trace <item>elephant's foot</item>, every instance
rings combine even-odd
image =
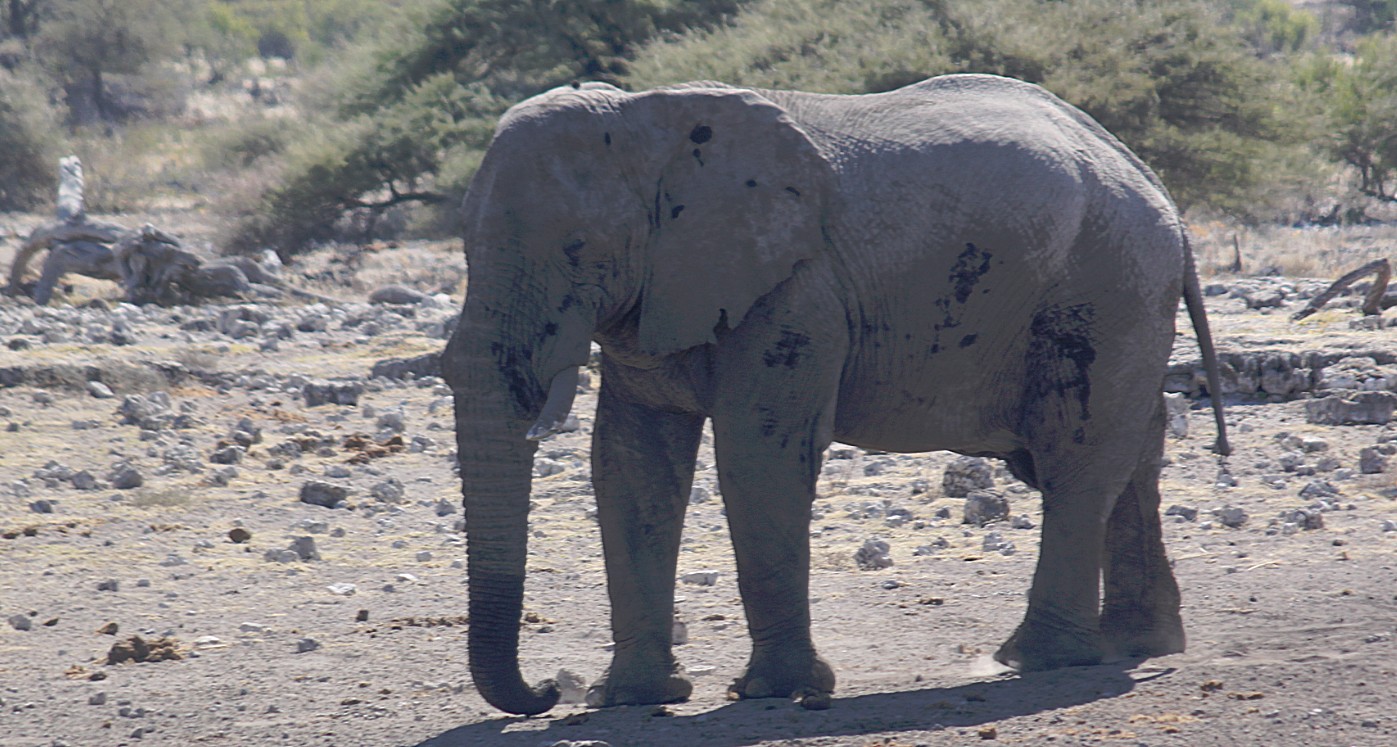
[[[614,665],[589,688],[585,698],[586,706],[597,708],[624,705],[647,705],[680,702],[688,699],[692,691],[692,684],[679,664],[675,664],[669,672],[659,672],[660,676],[655,676],[655,670],[639,667],[619,668]]]
[[[1074,666],[1087,666],[1099,664],[1103,658],[1100,637],[1096,630],[1087,630],[1063,624],[1059,621],[1053,623],[1037,620],[1031,613],[1014,633],[999,649],[994,655],[994,660],[1021,672],[1041,671]]]
[[[1184,651],[1186,639],[1181,618],[1177,610],[1152,615],[1137,609],[1123,609],[1107,607],[1102,616],[1100,625],[1105,649],[1113,656],[1128,658],[1160,656]]]
[[[807,650],[800,653],[771,652],[755,652],[745,672],[729,686],[728,695],[734,699],[806,696],[833,693],[835,679],[832,667],[812,650]]]

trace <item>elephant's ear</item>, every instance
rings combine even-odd
[[[734,89],[679,89],[655,91],[632,97],[625,113],[640,141],[651,146],[642,182],[654,186],[646,283],[642,292],[638,342],[643,351],[659,356],[715,341],[715,327],[736,327],[756,301],[791,276],[795,265],[820,253],[824,239],[822,217],[834,183],[833,171],[808,137],[780,107],[753,92]]]

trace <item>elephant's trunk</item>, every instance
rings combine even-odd
[[[532,687],[525,684],[519,669],[518,650],[527,550],[527,527],[533,458],[537,445],[524,437],[530,420],[520,418],[516,406],[509,401],[511,381],[494,358],[484,355],[459,356],[449,352],[447,367],[455,398],[456,430],[466,518],[469,585],[469,664],[473,680],[484,699],[506,712],[530,715],[545,712],[556,704],[560,691],[551,679]]]

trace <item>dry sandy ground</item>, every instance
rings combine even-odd
[[[942,494],[942,472],[952,455],[884,455],[843,448],[826,468],[816,507],[812,608],[817,642],[839,675],[832,708],[814,712],[780,700],[728,702],[723,692],[746,658],[747,639],[719,497],[690,506],[679,571],[717,571],[714,585],[679,584],[679,615],[689,638],[677,651],[696,681],[693,700],[673,706],[590,710],[574,702],[535,718],[509,718],[483,703],[466,673],[463,556],[448,395],[438,381],[364,382],[374,361],[435,349],[431,325],[452,315],[450,308],[416,309],[407,317],[362,305],[363,292],[344,290],[361,300],[322,332],[295,332],[265,351],[259,335],[236,339],[190,321],[219,319],[218,307],[141,314],[87,309],[78,334],[60,342],[6,331],[0,339],[28,338],[29,349],[0,348],[0,367],[50,377],[0,389],[0,744],[1,745],[581,745],[593,740],[624,746],[1069,744],[1180,745],[1397,745],[1394,632],[1397,620],[1397,533],[1381,526],[1397,517],[1394,473],[1360,474],[1359,451],[1397,433],[1381,425],[1329,427],[1307,424],[1303,402],[1236,401],[1228,412],[1235,450],[1221,484],[1208,409],[1190,412],[1190,436],[1169,439],[1164,502],[1199,509],[1197,518],[1166,517],[1166,538],[1183,591],[1190,649],[1181,655],[1018,677],[998,672],[988,657],[1020,619],[1037,550],[1037,529],[961,525],[963,501]],[[590,681],[608,662],[607,604],[587,466],[594,387],[579,400],[582,429],[544,444],[535,489],[522,659],[527,678],[542,679],[564,668]],[[1326,311],[1299,326],[1221,295],[1209,301],[1223,350],[1395,350],[1393,330],[1351,331],[1351,311]],[[377,252],[360,271],[375,280],[417,280],[462,262],[449,244]],[[181,428],[148,431],[119,421],[123,396],[165,388]],[[297,388],[302,380],[339,377],[367,383],[358,406],[306,405]],[[1318,502],[1300,491],[1317,479],[1334,485],[1318,529],[1287,528],[1282,517]],[[207,461],[244,419],[262,435],[233,469]],[[313,478],[348,488],[347,509],[300,503],[300,486]],[[1036,496],[999,470],[995,484],[1033,524],[1041,519]],[[107,664],[113,647],[135,635],[157,644],[150,661]],[[889,542],[893,566],[859,571],[853,556],[873,536]],[[386,438],[399,418],[405,449],[371,457],[346,436]],[[125,314],[134,343],[117,346],[80,332]],[[34,475],[52,461],[100,481],[93,490]],[[312,537],[320,559],[280,563],[265,556]],[[125,460],[145,477],[141,487],[116,489],[109,470]],[[172,384],[149,373],[159,360],[177,360],[186,373]],[[1211,513],[1226,506],[1244,510],[1247,523],[1229,529]],[[95,375],[112,385],[115,398],[95,399],[82,383]],[[705,450],[699,483],[713,490],[712,450]],[[287,305],[266,312],[293,324],[306,309]],[[990,531],[1014,545],[1012,555],[984,547]],[[168,470],[193,452],[201,471]],[[391,479],[402,484],[402,498],[379,488]],[[100,285],[78,291],[115,295]]]

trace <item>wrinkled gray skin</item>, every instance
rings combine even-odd
[[[635,94],[596,84],[547,92],[508,111],[464,202],[465,240],[470,276],[462,320],[442,363],[453,390],[469,544],[470,668],[482,696],[504,711],[529,714],[547,711],[558,699],[554,683],[527,686],[517,663],[534,442],[565,417],[591,340],[601,344],[602,374],[591,457],[612,607],[614,661],[587,696],[592,706],[673,702],[692,690],[670,648],[676,557],[703,421],[712,418],[718,470],[753,648],[746,671],[731,687],[742,698],[833,691],[834,675],[811,643],[808,596],[810,510],[824,450],[832,441],[897,452],[940,450],[999,457],[1045,497],[1041,553],[1025,619],[995,657],[1024,671],[1094,663],[1109,655],[1159,655],[1184,649],[1179,594],[1161,542],[1158,483],[1163,439],[1162,379],[1186,282],[1198,301],[1192,260],[1177,210],[1154,176],[1116,140],[1083,114],[1035,86],[989,76],[949,76],[879,95],[839,96],[737,89],[706,83]]]

